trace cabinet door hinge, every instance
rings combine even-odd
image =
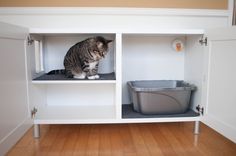
[[[34,41],[31,36],[28,36],[27,39],[27,43],[28,45],[32,45]]]
[[[199,41],[200,44],[203,45],[207,46],[208,41],[207,37],[202,37]]]
[[[31,118],[35,118],[35,116],[38,110],[36,110],[38,109],[34,107],[31,111]]]
[[[196,108],[196,110],[197,110],[199,114],[204,115],[204,107],[201,107],[199,104]]]

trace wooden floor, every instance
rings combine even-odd
[[[150,156],[148,155],[157,156],[209,156],[236,156],[236,145],[219,134],[202,124],[201,125],[201,135],[195,135],[192,133],[193,123],[158,123],[156,124],[125,124],[91,125],[45,125],[41,127],[41,135],[40,139],[34,139],[32,136],[32,129],[30,129],[20,141],[9,151],[8,156],[30,156],[34,155],[43,156],[55,156],[62,155],[69,156],[73,155],[84,156],[141,156]]]

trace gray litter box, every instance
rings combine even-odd
[[[134,110],[143,114],[174,114],[183,113],[187,111],[189,107],[190,99],[192,90],[193,92],[197,88],[193,85],[188,84],[183,81],[167,80],[156,80],[148,81],[150,80],[145,80],[143,81],[129,81],[128,84],[129,89]]]

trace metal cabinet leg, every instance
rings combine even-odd
[[[33,131],[34,138],[39,138],[40,136],[40,125],[38,124],[34,124],[34,133]]]
[[[200,121],[195,121],[194,130],[194,134],[199,134],[200,126]]]

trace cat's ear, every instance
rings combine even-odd
[[[106,42],[107,44],[113,41],[114,40],[106,40]]]

